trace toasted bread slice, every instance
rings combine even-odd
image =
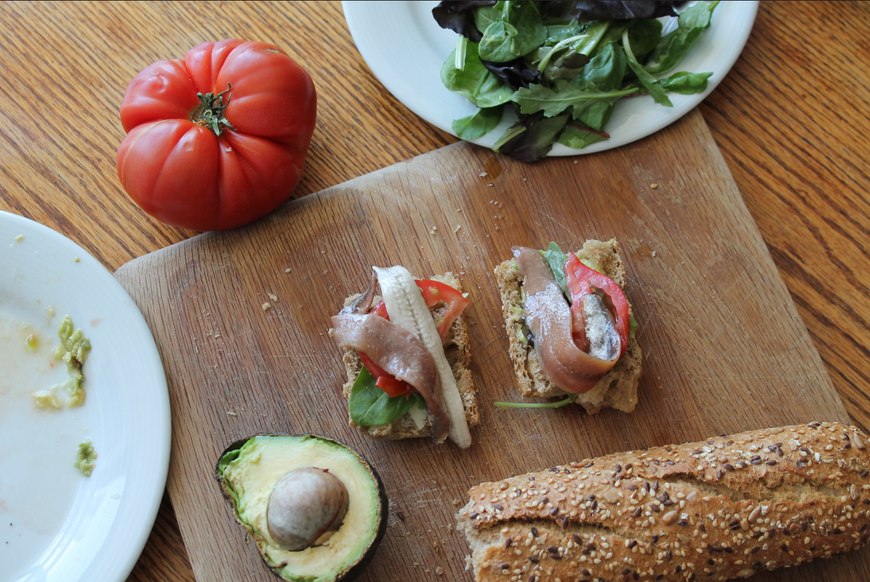
[[[529,398],[544,398],[563,396],[567,394],[547,380],[536,351],[526,338],[524,331],[522,277],[514,260],[510,259],[499,264],[494,271],[500,291],[503,315],[509,342],[509,351],[522,395]],[[574,402],[584,407],[588,413],[593,414],[604,408],[612,407],[624,412],[632,412],[637,405],[637,389],[642,371],[642,354],[636,339],[632,336],[625,352],[615,365],[592,390],[579,395]],[[607,241],[589,240],[576,254],[581,261],[587,262],[595,269],[613,279],[620,287],[625,288],[626,276],[618,242],[614,240]]]
[[[464,315],[460,315],[451,326],[443,346],[447,360],[450,365],[462,398],[467,422],[471,426],[479,424],[479,413],[472,375],[470,369],[471,356],[469,338]],[[380,440],[393,440],[431,436],[431,427],[428,418],[420,428],[409,413],[395,421],[384,425],[366,427],[360,426],[349,420],[349,424],[370,438]],[[357,351],[350,348],[343,348],[343,358],[348,380],[343,386],[343,396],[350,398],[351,389],[363,366]],[[460,280],[450,272],[430,277],[431,280],[440,282],[462,291]],[[434,318],[438,318],[447,309],[442,302],[430,308]],[[353,302],[360,294],[356,294],[345,299],[345,306]],[[379,302],[381,298],[375,297],[374,304]]]

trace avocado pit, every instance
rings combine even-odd
[[[268,502],[266,519],[269,532],[275,541],[284,548],[291,551],[300,551],[310,547],[323,545],[341,526],[347,514],[349,503],[348,492],[341,480],[326,469],[311,467],[303,467],[289,472],[280,479],[273,489]]]

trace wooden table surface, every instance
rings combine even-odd
[[[397,101],[379,84],[356,51],[337,2],[313,3],[14,3],[0,5],[0,208],[46,224],[84,247],[112,271],[132,259],[197,234],[163,225],[141,212],[120,189],[115,170],[115,150],[124,135],[117,112],[127,84],[138,71],[157,59],[181,57],[188,48],[208,39],[237,38],[266,41],[282,47],[311,73],[318,90],[318,121],[298,196],[308,194],[454,142],[455,138],[425,123]],[[870,225],[870,47],[870,4],[857,2],[763,3],[745,51],[728,76],[700,107],[854,423],[870,429],[870,253],[866,250]],[[170,503],[164,500],[149,541],[129,580],[179,582],[194,580]]]

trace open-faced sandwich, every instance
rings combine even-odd
[[[348,376],[343,392],[348,401],[350,424],[372,439],[399,439],[431,436],[439,443],[449,437],[462,449],[471,445],[469,427],[480,422],[471,372],[468,336],[462,312],[470,301],[462,294],[459,280],[451,273],[418,281],[402,266],[387,268],[375,267],[370,287],[365,293],[348,297],[342,310],[332,318],[331,336],[344,350],[343,360]],[[376,296],[376,284],[380,285],[381,297]]]
[[[634,336],[632,309],[623,291],[626,276],[617,241],[588,240],[577,253],[565,253],[553,242],[546,251],[521,247],[513,248],[514,258],[503,262],[495,268],[509,343],[510,354],[522,395],[531,398],[563,397],[560,401],[537,404],[517,404],[524,407],[553,407],[573,403],[580,404],[591,414],[608,407],[631,413],[637,404],[637,389],[642,370],[641,351]]]

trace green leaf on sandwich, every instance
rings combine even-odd
[[[563,293],[570,303],[570,294],[567,288],[567,282],[564,270],[564,266],[568,259],[567,254],[563,252],[556,242],[551,242],[546,250],[541,252],[542,256],[552,272],[556,281]]]
[[[349,416],[354,423],[360,426],[378,426],[391,423],[407,414],[413,405],[425,409],[425,403],[419,394],[413,394],[408,397],[402,396],[390,397],[381,389],[375,385],[375,378],[364,366],[360,372],[352,387],[349,402]]]

